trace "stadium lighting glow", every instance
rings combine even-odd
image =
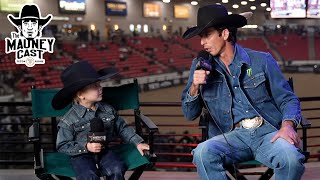
[[[94,24],[91,24],[90,26],[90,30],[94,31],[96,28]]]
[[[162,29],[164,30],[162,31],[166,31],[167,27],[166,25],[163,25]]]
[[[143,29],[144,33],[148,33],[148,25],[146,23],[143,27]]]
[[[198,5],[198,2],[196,1],[191,1],[191,5],[195,5],[193,6]]]
[[[235,4],[231,7],[233,7],[235,9],[239,8],[239,5]]]
[[[267,10],[265,11],[271,11],[271,8],[269,7],[265,9]]]
[[[130,24],[129,27],[129,29],[132,33],[134,30],[134,24]]]
[[[228,3],[228,0],[222,0],[222,3]]]
[[[261,7],[266,7],[268,5],[265,3],[261,3],[261,5],[260,3]]]
[[[247,1],[241,1],[241,5],[247,5]]]
[[[217,5],[221,5],[221,3],[216,3]]]
[[[228,15],[232,14],[232,12],[228,12]]]
[[[116,23],[114,26],[114,30],[118,30],[119,28],[119,27]]]
[[[275,27],[280,28],[281,28],[281,25],[278,25]]]
[[[161,0],[165,3],[170,3],[170,0]]]
[[[251,6],[250,9],[252,10],[256,10],[256,6]]]
[[[250,2],[254,2],[256,0],[249,0]]]

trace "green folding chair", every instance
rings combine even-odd
[[[57,117],[63,116],[69,109],[71,105],[68,106],[62,110],[56,110],[52,108],[51,103],[52,97],[59,91],[55,89],[37,89],[33,88],[31,91],[32,101],[32,105],[33,123],[29,129],[29,141],[34,144],[34,163],[35,173],[39,179],[44,179],[49,180],[54,179],[52,175],[57,176],[54,178],[63,179],[72,179],[69,177],[75,177],[75,174],[70,163],[70,157],[67,155],[62,153],[56,152],[55,146],[57,131]],[[133,109],[135,120],[136,133],[143,137],[150,146],[149,155],[142,157],[134,145],[128,144],[122,144],[114,146],[110,148],[113,152],[117,153],[127,165],[129,170],[134,170],[129,179],[133,180],[138,179],[147,167],[152,167],[156,161],[156,157],[154,153],[153,138],[153,134],[158,131],[158,127],[147,117],[142,114],[139,109],[139,87],[136,78],[133,83],[131,83],[115,87],[103,87],[103,101],[110,103],[117,110],[124,110]],[[40,132],[41,118],[50,117],[51,119],[52,136],[51,140],[54,145],[48,150],[44,150],[43,146],[49,144],[41,140],[44,134],[49,132]],[[141,132],[143,128],[146,128],[147,136]]]
[[[248,179],[244,176],[247,175],[260,175],[259,180],[269,180],[274,174],[274,172],[272,168],[267,168],[267,170],[263,172],[241,172],[237,169],[243,168],[241,167],[256,166],[262,166],[264,165],[260,162],[256,160],[250,160],[252,161],[241,162],[243,163],[236,164],[236,170],[233,166],[229,166],[225,168],[230,174],[230,176],[238,180],[244,180]],[[307,129],[311,127],[311,123],[306,119],[302,118],[300,125],[302,129],[302,144],[303,142],[302,152],[305,156],[305,162],[307,161],[311,153],[307,151]],[[208,139],[208,129],[209,121],[213,121],[208,111],[204,108],[200,117],[199,125],[202,130],[202,141],[204,141]],[[289,84],[293,91],[293,79],[290,77],[288,81]],[[227,178],[231,179],[231,177]]]

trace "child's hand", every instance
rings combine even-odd
[[[96,153],[100,152],[103,147],[101,143],[88,143],[87,142],[86,147],[89,152],[93,152]]]
[[[145,150],[149,150],[149,145],[144,143],[141,143],[137,145],[137,148],[141,155],[143,156],[144,154],[143,150],[144,151]]]

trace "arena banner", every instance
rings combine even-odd
[[[189,6],[183,5],[174,5],[174,16],[175,18],[188,19],[190,16],[189,11],[190,13]]]
[[[144,3],[143,6],[143,16],[146,17],[159,18],[161,16],[160,5],[156,3]]]
[[[24,64],[28,67],[32,67],[37,64],[45,64],[45,60],[42,55],[46,52],[53,53],[55,38],[51,37],[42,37],[42,32],[43,28],[49,24],[52,19],[52,14],[48,14],[46,17],[42,17],[38,5],[34,4],[26,4],[21,8],[20,12],[19,17],[15,17],[11,14],[8,14],[7,18],[13,26],[15,26],[18,32],[11,32],[11,37],[5,39],[5,54],[15,53],[15,64]]]
[[[107,1],[109,0],[105,1],[106,11],[106,15],[113,16],[126,16],[127,14],[127,4],[126,2],[114,1]]]
[[[86,10],[86,5],[85,0],[58,0],[59,4],[59,9],[60,13],[64,13],[79,14],[85,14]]]

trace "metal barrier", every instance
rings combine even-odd
[[[175,113],[165,113],[153,112],[150,110],[144,110],[144,108],[150,109],[155,108],[165,109],[174,108],[181,108],[181,102],[141,102],[140,105],[144,114],[152,119],[160,119],[155,121],[160,130],[159,134],[155,134],[155,148],[158,159],[158,163],[156,164],[156,168],[165,168],[179,170],[178,168],[193,168],[194,166],[191,162],[192,158],[191,151],[200,141],[202,136],[198,120],[191,122],[185,120],[181,112],[173,111]],[[18,167],[33,168],[33,148],[32,144],[28,142],[28,127],[32,124],[31,103],[29,102],[0,102],[0,108],[8,107],[9,112],[4,113],[0,112],[0,168],[16,168]],[[314,114],[312,115],[304,115],[312,124],[311,128],[308,131],[308,144],[307,148],[311,153],[310,160],[315,161],[319,161],[320,157],[320,133],[318,129],[320,129],[320,108],[316,107],[302,107],[303,114]],[[41,132],[43,136],[42,141],[45,146],[54,146],[50,141],[52,137],[50,120],[49,119],[41,123],[43,128]],[[310,101],[320,102],[320,97],[301,97],[300,100],[302,104],[308,105]],[[188,130],[193,133],[182,133],[183,130]],[[129,116],[129,114],[124,113],[120,113],[121,116]],[[161,118],[166,118],[168,122],[162,122]],[[173,129],[177,132],[169,131]]]

